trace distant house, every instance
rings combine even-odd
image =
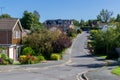
[[[98,28],[101,29],[102,29],[108,25],[105,23],[103,23],[99,22],[98,24]]]
[[[73,21],[71,20],[66,20],[58,19],[56,20],[46,20],[43,24],[45,27],[53,31],[54,30],[58,29],[62,31],[62,32],[66,32],[68,30],[66,29],[73,28],[74,28]]]
[[[20,22],[19,19],[13,18],[15,19],[11,18],[13,19],[0,19],[0,48],[4,48],[2,49],[0,49],[0,53],[2,53],[7,54],[9,58],[13,59],[14,61],[18,60],[19,54],[20,56],[21,47],[22,33],[23,30]]]
[[[30,35],[31,31],[26,29],[23,29],[22,34],[22,38],[29,36],[28,35],[29,33]]]
[[[116,28],[116,25],[110,25],[109,23],[109,25],[105,23],[99,23],[98,26],[98,28],[102,30],[103,31],[105,31],[109,28]]]

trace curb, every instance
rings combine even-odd
[[[105,62],[103,66],[103,67],[93,70],[89,70],[85,72],[80,74],[80,79],[76,79],[79,80],[89,80],[89,79],[86,75],[86,73],[94,71],[98,71],[99,70],[107,67],[108,66],[112,66],[114,64],[118,64],[116,65],[120,64],[120,63],[116,61],[112,62],[110,62],[114,60],[108,61],[110,60],[104,60],[106,61],[102,61]],[[96,58],[95,57],[95,59],[96,59]]]
[[[88,79],[85,75],[85,73],[89,72],[87,71],[81,73],[78,73],[76,76],[77,80],[88,80]]]

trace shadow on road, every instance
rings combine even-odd
[[[104,66],[106,64],[102,63],[99,64],[97,63],[93,64],[83,64],[73,65],[70,66],[74,67],[81,67],[94,68],[99,68]]]
[[[88,57],[88,58],[93,56],[91,55],[81,55],[79,56],[75,56],[72,58],[81,58]]]
[[[74,56],[73,58],[91,58],[91,57],[95,59],[95,61],[100,61],[99,63],[97,62],[97,63],[92,63],[90,64],[89,63],[87,64],[87,63],[83,63],[83,64],[73,64],[73,65],[68,65],[72,67],[87,67],[87,68],[100,68],[104,66],[117,66],[117,65],[120,65],[120,63],[118,63],[117,61],[109,60],[103,58],[100,58],[100,57],[96,57],[92,55],[80,55],[80,56]],[[101,62],[102,61],[102,62]]]

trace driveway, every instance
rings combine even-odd
[[[51,62],[52,61],[42,64],[29,65],[23,66],[14,66],[16,68],[13,70],[10,69],[8,68],[13,66],[10,66],[5,67],[6,69],[6,71],[4,71],[0,72],[0,80],[77,80],[75,79],[79,80],[79,74],[80,74],[89,70],[91,70],[99,68],[103,66],[104,64],[104,62],[100,60],[97,60],[92,57],[90,56],[92,55],[89,55],[87,50],[86,47],[87,38],[88,34],[86,32],[82,32],[82,34],[79,34],[73,42],[72,46],[68,53],[67,54],[66,58],[70,60],[67,61],[66,59],[67,62],[64,62],[63,60],[56,62],[58,61],[53,62],[55,61]],[[4,68],[4,65],[3,67],[0,67],[1,69]]]

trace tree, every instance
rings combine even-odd
[[[116,22],[120,22],[120,14],[117,14]]]
[[[85,21],[81,19],[80,24],[81,27],[84,27]]]
[[[36,30],[34,29],[39,29],[41,25],[37,16],[31,12],[25,11],[24,10],[23,16],[20,21],[21,21],[21,23],[23,27],[23,28],[27,29]]]
[[[93,21],[92,20],[88,20],[88,26],[92,27],[93,23]]]
[[[115,23],[115,19],[116,18],[112,17],[109,22],[114,24]]]
[[[94,53],[97,54],[102,54],[107,55],[107,58],[111,58],[112,56],[112,58],[118,55],[113,53],[115,53],[115,49],[118,45],[120,41],[119,40],[119,34],[120,36],[118,29],[110,28],[109,28],[105,31],[100,31],[102,30],[96,31],[93,32],[92,30],[92,34],[91,34],[94,39],[93,45],[94,47]]]
[[[13,18],[8,14],[2,14],[1,16],[0,14],[0,18]]]
[[[79,23],[80,22],[74,19],[73,20],[73,24],[78,27],[80,27]]]
[[[109,22],[110,19],[113,14],[113,12],[106,10],[102,9],[100,12],[100,13],[97,17],[98,20],[102,22],[106,22],[105,23]]]
[[[33,13],[38,19],[40,19],[40,15],[38,11],[37,13],[36,9]]]

